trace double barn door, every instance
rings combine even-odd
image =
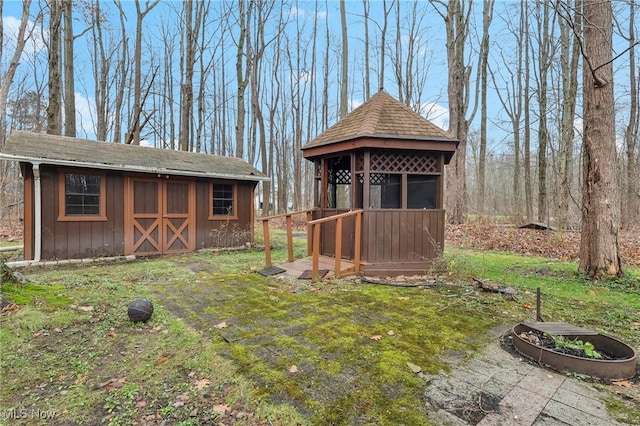
[[[151,178],[126,177],[125,186],[125,255],[148,255],[191,252],[195,250],[195,182],[191,181]]]

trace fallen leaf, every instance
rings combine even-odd
[[[225,321],[222,322],[216,325],[214,325],[214,328],[218,329],[222,329],[227,327],[227,325]]]
[[[99,387],[107,389],[108,391],[122,387],[126,381],[126,376],[121,378],[115,379],[110,379],[100,384]]]
[[[136,409],[137,408],[143,408],[147,406],[147,402],[145,401],[140,401],[135,404]]]
[[[530,303],[524,303],[522,304],[523,308],[528,309],[530,310],[534,308]]]
[[[155,327],[154,327],[149,331],[153,332],[157,332],[162,330],[165,329],[165,325],[159,325]]]
[[[3,308],[2,311],[3,313],[11,311],[14,311],[19,309],[19,306],[15,303],[11,303]]]
[[[163,356],[164,357],[160,357],[156,362],[156,365],[160,365],[164,363],[168,360],[168,358]]]
[[[611,383],[614,385],[629,388],[633,387],[632,383],[628,381],[624,380],[626,381],[617,381]]]
[[[597,292],[593,290],[587,290],[586,293],[590,295],[597,295]]]
[[[298,369],[296,365],[292,365],[289,369],[289,372],[292,373],[297,373],[298,371]]]
[[[204,379],[196,380],[195,385],[195,389],[197,390],[201,390],[210,386],[211,385],[211,381],[209,379],[203,378]]]
[[[86,312],[90,312],[94,310],[94,307],[92,306],[78,306],[78,308],[76,309]]]
[[[410,300],[410,297],[404,296],[400,297],[398,297],[398,300],[404,300],[402,301]]]
[[[85,382],[87,379],[88,381],[89,376],[85,375],[85,376],[80,377],[73,382],[73,384],[79,384]]]
[[[379,340],[382,338],[382,335],[375,335],[368,337],[372,340],[378,341]]]
[[[396,333],[395,332],[391,330],[390,329],[387,333],[387,335],[392,336]]]
[[[213,406],[213,411],[215,411],[215,412],[223,415],[229,410],[229,406],[226,404],[217,404]]]
[[[422,371],[421,367],[418,366],[410,362],[407,362],[407,365],[410,370],[414,373],[419,373]]]
[[[115,331],[110,331],[108,334],[109,336],[114,338],[117,337],[117,333],[113,332]]]

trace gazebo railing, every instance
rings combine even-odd
[[[360,267],[361,253],[361,234],[362,214],[363,210],[359,209],[314,220],[308,222],[308,226],[312,226],[312,233],[307,235],[308,246],[310,240],[309,235],[313,235],[312,242],[312,281],[318,280],[319,270],[320,244],[320,233],[322,224],[332,221],[336,221],[335,236],[342,236],[342,223],[344,218],[348,217],[355,216],[354,255],[353,254],[354,271],[357,273]],[[335,263],[334,276],[339,277],[341,272],[342,238],[336,237],[335,242]]]
[[[307,228],[307,255],[311,255],[311,242],[309,236],[311,232],[311,228],[310,223],[312,219],[312,213],[315,209],[308,209],[265,217],[260,218],[263,226],[265,253],[265,266],[268,268],[272,267],[270,240],[269,229],[269,220],[285,217],[286,223],[288,257],[289,263],[294,261],[293,246],[292,216],[303,214],[306,214]]]
[[[346,212],[314,220],[312,220],[312,214],[315,209],[307,209],[288,213],[264,217],[261,218],[263,226],[265,254],[265,267],[268,268],[272,267],[269,227],[269,220],[285,217],[286,223],[288,262],[294,262],[293,244],[292,217],[296,215],[305,214],[307,222],[307,255],[312,255],[312,280],[317,281],[319,274],[320,245],[321,233],[321,225],[332,221],[336,221],[335,230],[335,235],[338,236],[342,235],[342,231],[343,219],[348,217],[355,216],[355,228],[353,258],[354,270],[357,274],[360,268],[361,256],[361,239],[362,209]],[[334,276],[339,277],[341,274],[342,238],[335,238],[335,269]]]

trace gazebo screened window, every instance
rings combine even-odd
[[[442,207],[438,205],[438,196],[439,180],[441,176],[437,155],[429,152],[386,152],[382,150],[376,150],[367,155],[360,151],[355,154],[356,173],[357,183],[356,192],[357,208],[384,209],[437,209]],[[365,180],[364,165],[367,158],[370,162],[369,172],[368,203],[364,202],[365,192],[364,182]]]
[[[331,158],[327,160],[327,208],[351,209],[351,155],[344,155],[343,156]]]

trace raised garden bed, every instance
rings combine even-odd
[[[567,371],[608,380],[624,380],[635,376],[637,357],[633,348],[621,341],[611,336],[598,333],[594,331],[558,322],[517,323],[512,329],[513,344],[517,351],[529,358],[553,369],[562,372]]]

